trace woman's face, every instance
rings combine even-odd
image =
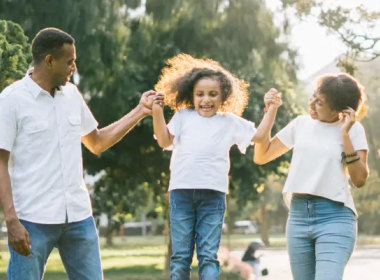
[[[330,123],[338,121],[340,117],[340,112],[335,111],[331,109],[327,102],[325,98],[325,95],[320,93],[316,91],[310,99],[309,102],[309,113],[312,119],[318,120],[322,122],[325,122]]]

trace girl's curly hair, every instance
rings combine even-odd
[[[243,80],[237,78],[215,61],[210,59],[197,59],[187,54],[180,54],[167,60],[168,67],[164,68],[158,82],[155,86],[156,91],[165,92],[165,104],[170,106],[175,112],[182,108],[194,108],[193,101],[193,90],[196,83],[203,78],[212,78],[220,83],[222,99],[222,104],[218,111],[223,112],[230,112],[240,116],[243,112],[248,102],[248,88],[249,84]]]

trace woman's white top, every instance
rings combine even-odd
[[[314,120],[308,115],[303,115],[297,117],[276,135],[279,140],[286,146],[294,149],[289,172],[283,191],[287,202],[290,203],[291,194],[296,193],[304,193],[323,197],[335,201],[340,202],[351,209],[357,215],[350,189],[348,169],[346,165],[342,159],[343,145],[340,132],[343,122],[327,123]],[[349,136],[355,150],[368,150],[368,146],[364,129],[360,123],[356,122],[349,131]]]
[[[228,175],[230,166],[229,152],[232,145],[237,145],[241,153],[245,153],[246,149],[250,144],[256,132],[255,124],[231,113],[222,114],[220,113],[208,118],[202,117],[197,111],[190,109],[183,109],[175,113],[168,126],[169,133],[174,136],[173,145],[173,149],[170,166],[171,174],[169,190],[180,189],[210,189],[226,193],[228,192]]]

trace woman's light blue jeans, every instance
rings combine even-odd
[[[352,210],[346,207],[342,203],[336,202],[321,197],[306,195],[308,196],[293,196],[287,226],[287,244],[291,267],[294,280],[341,280],[343,276],[345,267],[353,251],[355,245],[357,234],[357,220],[355,215]]]

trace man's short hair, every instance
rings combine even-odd
[[[59,52],[61,48],[62,48],[64,44],[68,44],[73,45],[75,41],[72,36],[65,32],[59,29],[55,28],[47,28],[40,31],[35,37],[32,42],[32,48],[33,60],[36,65],[43,61],[47,55],[59,56]]]

